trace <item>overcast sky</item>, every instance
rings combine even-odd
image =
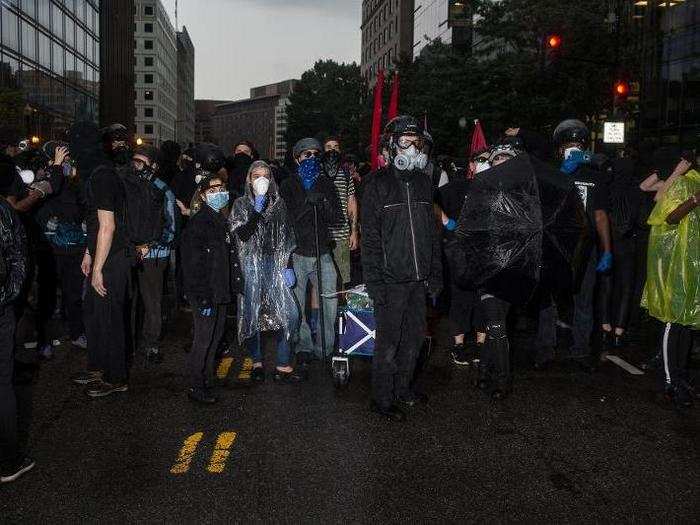
[[[360,48],[361,0],[178,0],[178,24],[186,26],[195,47],[195,98],[232,100],[249,97],[249,88],[292,78],[298,78],[320,58],[329,58],[342,62],[359,62]],[[174,12],[175,0],[162,0],[174,24]]]

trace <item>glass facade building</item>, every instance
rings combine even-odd
[[[9,141],[36,135],[42,140],[63,137],[66,130],[75,119],[98,121],[100,28],[98,0],[3,0],[0,6],[0,133]]]
[[[700,2],[691,0],[681,1],[649,0],[645,2],[635,2],[632,21],[638,33],[640,56],[640,98],[639,129],[641,138],[651,139],[660,144],[676,144],[684,146],[697,146],[700,140]]]
[[[439,40],[458,49],[467,50],[471,45],[472,19],[472,8],[471,3],[465,1],[449,0],[425,0],[416,3],[416,8],[414,12],[414,36],[413,57],[417,58],[425,46],[434,41]]]

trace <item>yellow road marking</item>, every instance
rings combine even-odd
[[[217,375],[218,379],[225,379],[228,375],[231,366],[233,362],[233,358],[227,357],[221,360],[218,367],[217,371]]]
[[[183,474],[188,472],[193,457],[199,443],[202,439],[204,434],[202,432],[198,432],[185,439],[183,446],[180,451],[177,461],[173,466],[170,471],[173,474]]]
[[[250,379],[251,375],[251,372],[253,368],[253,361],[251,357],[245,358],[240,372],[238,376],[239,379],[244,380]]]
[[[230,449],[236,439],[237,433],[235,432],[224,432],[218,435],[214,451],[211,457],[210,462],[207,468],[208,472],[213,473],[221,473],[225,470],[226,462],[230,453]]]

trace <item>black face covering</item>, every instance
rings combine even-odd
[[[336,177],[340,170],[341,160],[341,154],[335,150],[331,150],[324,153],[322,158],[323,172],[332,179]]]
[[[152,167],[148,166],[144,166],[143,169],[136,171],[136,174],[143,178],[147,180],[152,180],[155,175],[155,173]]]
[[[113,162],[117,165],[122,166],[127,164],[131,161],[132,157],[132,153],[130,148],[126,147],[118,147],[120,148],[113,149],[111,154]]]

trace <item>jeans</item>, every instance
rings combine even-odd
[[[143,260],[141,265],[137,271],[139,293],[144,309],[144,316],[142,328],[142,341],[144,348],[148,348],[157,347],[161,335],[162,321],[162,302],[164,283],[164,273],[168,266],[168,259],[162,258],[150,258]]]
[[[290,365],[290,357],[291,351],[289,343],[286,339],[284,330],[278,330],[274,332],[277,346],[276,361],[276,367],[285,367]],[[252,337],[246,340],[246,346],[251,357],[254,363],[263,363],[264,359],[263,355],[262,340],[262,334],[259,332]]]
[[[55,258],[56,262],[56,266],[61,288],[63,309],[66,316],[70,336],[71,340],[75,340],[85,333],[85,329],[83,321],[83,289],[85,282],[85,277],[81,271],[82,254],[56,254]]]
[[[336,240],[333,250],[333,256],[340,279],[339,279],[341,287],[343,287],[351,281],[351,274],[350,251],[348,243],[348,239],[343,239],[341,240]]]
[[[414,373],[419,352],[425,340],[426,324],[426,287],[424,281],[399,284],[386,284],[381,298],[377,297],[375,302],[376,342],[372,365],[372,396],[378,406],[386,408],[392,404],[395,398],[408,394],[411,380]]]
[[[13,466],[20,456],[18,438],[17,403],[13,384],[15,317],[11,306],[0,307],[0,468]]]
[[[306,310],[307,285],[310,280],[317,288],[318,283],[315,257],[309,257],[293,254],[293,266],[297,280],[294,290],[303,317]],[[323,297],[324,323],[325,334],[323,334],[325,343],[326,353],[329,354],[333,352],[335,341],[335,323],[337,312],[337,297]],[[330,254],[322,254],[321,259],[321,270],[322,286],[321,290],[323,294],[337,292],[337,276],[334,264]],[[311,333],[307,320],[303,318],[300,326],[299,337],[295,350],[296,353],[303,352],[313,353],[317,357],[322,357],[322,350],[319,337],[316,342],[312,342]]]
[[[206,317],[201,314],[200,307],[192,304],[194,327],[194,336],[191,350],[187,358],[191,387],[195,389],[201,389],[212,385],[214,377],[214,364],[218,347],[224,332],[226,323],[226,305],[212,306],[212,315]]]

